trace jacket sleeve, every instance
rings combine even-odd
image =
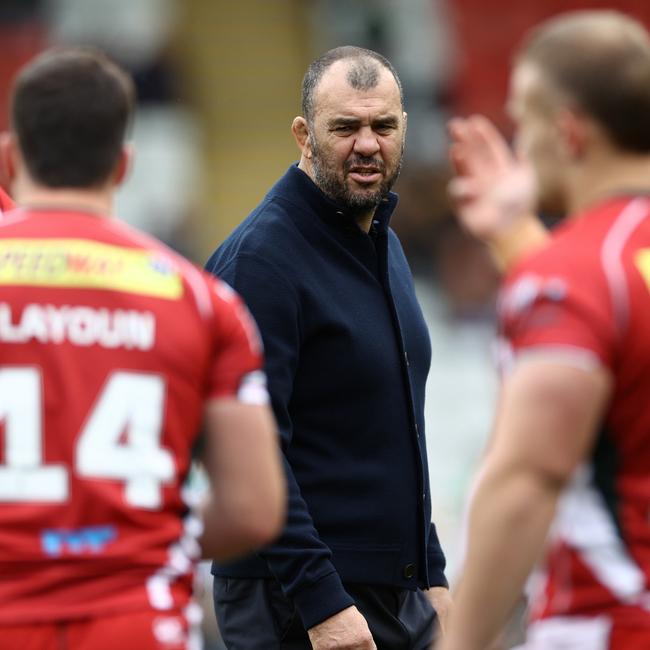
[[[445,576],[446,559],[438,538],[435,525],[431,522],[427,543],[427,564],[429,583],[430,587],[436,587],[440,586],[449,588],[448,582]]]
[[[285,454],[291,443],[293,432],[288,407],[293,388],[293,380],[298,362],[301,336],[299,302],[295,288],[266,261],[257,256],[241,254],[224,262],[217,252],[207,263],[206,269],[232,286],[243,298],[256,321],[263,340],[268,387]],[[284,464],[288,486],[288,514],[285,529],[277,541],[261,550],[260,554],[280,583],[285,594],[293,600],[307,630],[354,603],[353,599],[347,594],[331,561],[331,551],[320,539],[291,467],[285,455]]]

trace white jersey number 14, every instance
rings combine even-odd
[[[158,375],[120,371],[116,371],[110,374],[79,435],[73,460],[76,476],[91,479],[112,479],[124,482],[124,498],[130,505],[150,509],[159,508],[162,504],[161,483],[172,481],[175,469],[172,454],[160,445],[165,391],[164,380]],[[60,503],[69,499],[69,468],[63,464],[47,464],[43,462],[43,390],[42,373],[36,366],[0,368],[0,420],[5,426],[5,463],[0,466],[0,502],[37,502]]]

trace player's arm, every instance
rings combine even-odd
[[[275,422],[268,406],[244,403],[236,397],[226,397],[209,400],[205,408],[205,450],[203,459],[211,482],[211,495],[204,509],[204,530],[200,541],[204,557],[221,561],[246,553],[271,541],[281,532],[285,517],[286,503],[286,484],[282,469]]]
[[[270,407],[263,368],[262,345],[257,328],[249,312],[237,294],[223,283],[210,278],[208,282],[213,303],[213,318],[208,324],[214,340],[213,356],[209,372],[207,398],[204,411],[204,449],[203,460],[213,489],[204,510],[204,531],[200,541],[204,557],[222,561],[244,554],[270,542],[281,533],[286,514],[286,481],[282,467],[277,426]]]
[[[493,258],[501,270],[507,270],[525,253],[545,244],[549,235],[533,211],[536,191],[534,173],[529,164],[512,153],[502,136],[488,120],[481,116],[473,116],[465,119],[457,118],[449,122],[449,133],[451,138],[450,155],[455,178],[450,182],[450,193],[457,206],[456,212],[460,222],[468,232],[488,245]]]
[[[567,362],[544,360],[532,357],[518,361],[512,374],[504,383],[497,412],[493,442],[481,470],[479,482],[470,508],[466,564],[455,597],[455,604],[447,634],[439,650],[484,650],[499,632],[521,592],[526,579],[541,553],[559,495],[578,465],[587,455],[593,443],[597,426],[610,394],[611,380],[608,371],[594,360],[593,367],[585,368]]]

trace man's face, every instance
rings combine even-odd
[[[539,208],[554,213],[563,213],[566,208],[566,195],[567,159],[562,155],[563,147],[556,121],[557,96],[536,66],[528,63],[521,63],[514,68],[509,89],[508,110],[515,124],[515,146],[533,165],[538,180]]]
[[[399,90],[392,74],[380,65],[377,83],[373,88],[363,90],[352,88],[346,77],[351,62],[343,60],[335,63],[325,72],[315,91],[312,122],[309,126],[314,180],[322,191],[354,214],[370,213],[388,193],[398,176],[402,160],[406,123],[406,116],[402,109]]]

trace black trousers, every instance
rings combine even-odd
[[[274,579],[247,579],[214,577],[213,593],[216,615],[222,637],[228,650],[312,650],[308,636],[293,604],[282,592],[279,583]],[[433,641],[436,615],[423,592],[415,592],[391,587],[353,584],[348,584],[344,586],[367,621],[378,650],[429,650]]]

